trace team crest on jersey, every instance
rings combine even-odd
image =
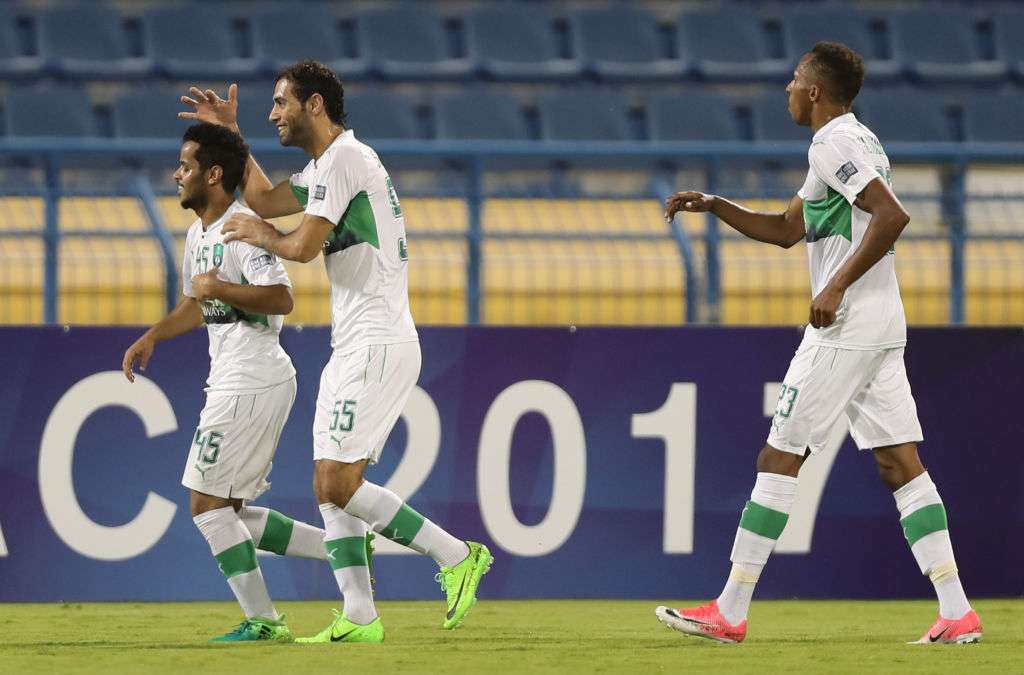
[[[403,237],[398,240],[398,247],[399,259],[403,261],[408,261],[408,254],[406,241]]]
[[[836,171],[835,175],[844,185],[848,183],[849,179],[859,171],[856,168],[853,163],[848,161],[844,164]]]
[[[220,267],[223,257],[223,244],[218,243],[213,246],[213,258],[212,262],[214,267]]]
[[[326,186],[322,185],[316,185],[314,191],[313,198],[317,200],[322,200],[325,198],[326,190]]]

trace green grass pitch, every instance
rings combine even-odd
[[[611,673],[689,672],[766,673],[778,672],[965,673],[1007,673],[1024,671],[1024,600],[986,600],[975,602],[986,631],[980,645],[907,646],[903,643],[921,636],[934,617],[935,602],[760,601],[753,604],[747,641],[740,645],[719,645],[669,631],[653,617],[654,601],[483,601],[473,609],[464,625],[453,632],[441,631],[442,602],[379,602],[387,633],[384,645],[209,644],[208,638],[232,628],[240,618],[235,603],[141,603],[7,604],[0,615],[0,671],[11,673],[155,673],[170,672],[296,675],[314,673],[606,672]],[[278,602],[295,634],[311,634],[329,623],[331,602]]]

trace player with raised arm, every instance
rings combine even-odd
[[[390,177],[372,148],[360,142],[345,125],[342,84],[331,70],[317,62],[305,61],[284,69],[276,80],[270,119],[277,127],[281,145],[301,147],[312,158],[303,170],[275,187],[251,157],[243,193],[247,202],[263,219],[305,211],[300,227],[284,235],[258,216],[237,215],[224,227],[230,239],[248,242],[286,259],[309,262],[322,251],[331,287],[333,353],[321,376],[314,423],[314,489],[325,523],[328,555],[344,598],[344,611],[323,632],[299,642],[359,641],[381,642],[385,633],[372,599],[363,536],[368,526],[386,537],[434,559],[441,568],[436,577],[448,599],[443,629],[456,628],[476,601],[477,585],[493,559],[486,546],[458,539],[412,509],[392,492],[363,478],[367,466],[376,463],[387,439],[417,381],[421,360],[418,337],[409,308],[407,243],[402,209]],[[215,122],[236,130],[237,86],[230,86],[227,101],[212,92],[192,88],[182,101],[195,109],[179,116]]]
[[[731,555],[732,569],[720,597],[706,605],[689,609],[656,608],[658,620],[679,631],[723,642],[741,642],[746,635],[748,610],[757,580],[785,526],[796,495],[798,472],[807,457],[821,450],[835,421],[844,414],[858,448],[872,452],[882,480],[893,492],[905,536],[921,572],[931,578],[939,601],[939,618],[916,643],[963,643],[981,640],[982,623],[968,602],[958,575],[942,499],[919,458],[917,445],[923,438],[904,365],[906,323],[894,266],[894,244],[910,218],[892,192],[890,163],[876,136],[855,118],[850,107],[863,82],[864,66],[861,56],[841,43],[820,42],[801,60],[788,87],[790,115],[797,124],[811,127],[813,138],[808,153],[810,168],[804,183],[783,214],[756,213],[718,196],[689,191],[676,193],[667,200],[667,219],[679,212],[710,212],[749,238],[787,248],[807,239],[813,298],[804,337],[786,373],[767,440],[758,457],[756,484],[741,516]]]
[[[324,560],[323,531],[267,508],[247,504],[269,488],[267,479],[280,435],[294,401],[296,389],[295,370],[278,340],[284,317],[293,307],[289,278],[280,261],[271,253],[246,243],[226,241],[222,227],[234,213],[253,213],[233,199],[247,160],[248,149],[240,136],[221,126],[203,123],[190,127],[184,134],[178,167],[174,174],[183,208],[192,209],[198,217],[188,230],[182,266],[183,294],[176,307],[126,350],[122,365],[125,376],[133,382],[136,361],[144,372],[157,344],[206,324],[209,337],[210,370],[206,388],[207,398],[193,440],[181,484],[190,489],[190,508],[195,524],[205,538],[246,617],[237,628],[214,641],[292,640],[292,636],[269,597],[256,557],[256,548],[284,555]]]

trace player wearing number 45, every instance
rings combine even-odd
[[[344,599],[344,609],[323,632],[299,642],[381,642],[385,633],[373,602],[363,540],[367,526],[394,541],[433,558],[441,568],[436,577],[448,599],[442,628],[456,628],[474,603],[478,583],[491,564],[491,553],[481,544],[459,540],[411,508],[390,490],[363,479],[367,466],[377,462],[385,442],[415,386],[420,370],[420,348],[408,301],[408,253],[402,209],[391,179],[375,152],[346,128],[342,84],[333,72],[318,62],[306,61],[284,69],[276,80],[269,120],[277,127],[281,145],[301,147],[311,158],[305,169],[275,187],[250,155],[243,197],[263,219],[305,211],[299,228],[285,235],[257,216],[236,214],[225,226],[229,241],[245,241],[286,259],[309,262],[322,251],[331,289],[333,353],[322,374],[313,427],[314,487],[328,534],[325,545]],[[221,124],[237,131],[237,87],[231,84],[227,100],[193,87],[182,101],[195,110],[178,116]]]
[[[741,642],[746,634],[748,609],[757,580],[785,526],[796,496],[798,472],[805,459],[821,450],[834,423],[845,414],[858,448],[872,452],[882,479],[893,492],[905,536],[922,573],[930,577],[939,599],[939,617],[917,644],[979,642],[983,631],[978,616],[970,607],[957,572],[943,503],[917,452],[922,434],[904,365],[906,324],[894,266],[894,244],[910,218],[892,192],[890,164],[876,136],[855,118],[850,107],[864,80],[863,58],[841,43],[821,42],[802,58],[788,87],[790,115],[797,124],[811,127],[814,134],[808,153],[810,168],[803,186],[782,214],[754,213],[721,197],[689,191],[676,193],[666,202],[669,221],[678,211],[710,212],[749,238],[788,248],[807,238],[813,296],[807,329],[785,376],[767,442],[757,460],[758,473],[753,492],[742,513],[731,556],[732,569],[721,595],[706,606],[689,609],[656,608],[656,616],[665,624],[684,633],[726,642]]]
[[[186,131],[175,176],[183,208],[193,209],[198,217],[188,231],[182,268],[183,296],[176,307],[126,350],[122,365],[125,376],[133,383],[135,361],[144,372],[157,344],[206,324],[209,337],[210,369],[205,401],[181,483],[190,490],[190,508],[196,525],[207,542],[246,617],[235,630],[215,641],[290,640],[292,636],[271,602],[256,557],[256,549],[305,558],[326,559],[322,544],[324,531],[265,508],[248,504],[269,487],[268,476],[277,444],[296,395],[295,369],[278,340],[283,318],[293,307],[288,275],[274,255],[244,242],[225,242],[221,226],[235,213],[252,213],[233,199],[244,169],[249,149],[238,135],[213,124],[197,124]]]

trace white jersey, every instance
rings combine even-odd
[[[419,340],[409,307],[408,290],[408,253],[402,209],[390,177],[373,149],[358,141],[350,129],[338,136],[318,159],[310,161],[302,172],[291,176],[291,187],[308,214],[321,217],[336,225],[322,247],[331,288],[332,326],[331,346],[335,352],[346,353],[374,344],[392,344]]]
[[[289,357],[278,341],[283,322],[283,316],[250,313],[215,300],[200,303],[209,334],[210,371],[207,381],[207,391],[236,392],[259,390],[277,385],[294,377],[295,371]],[[267,251],[239,241],[223,242],[222,225],[235,213],[256,214],[236,201],[227,210],[223,216],[204,230],[201,220],[196,220],[188,230],[182,268],[183,295],[193,297],[191,278],[218,266],[218,278],[234,284],[249,284],[262,286],[279,285],[291,286],[287,273],[278,258]]]
[[[810,168],[806,179],[798,194],[802,198],[813,296],[817,296],[836,272],[860,245],[871,218],[870,214],[853,205],[859,193],[874,179],[881,178],[891,185],[891,170],[887,156],[875,135],[849,112],[832,120],[815,134],[808,152]],[[881,349],[903,346],[906,341],[906,323],[895,270],[894,251],[891,250],[859,279],[848,288],[832,325],[819,330],[808,324],[805,335],[813,343],[848,349]]]

